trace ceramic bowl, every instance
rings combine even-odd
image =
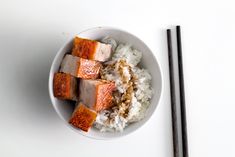
[[[159,64],[153,53],[143,41],[134,35],[125,31],[119,29],[107,27],[99,27],[95,28],[92,28],[81,32],[77,34],[81,37],[87,38],[95,40],[99,40],[107,36],[109,36],[113,38],[117,41],[121,43],[129,43],[136,49],[142,52],[143,56],[140,63],[140,67],[145,68],[151,73],[152,79],[151,85],[155,95],[152,96],[151,103],[147,111],[144,119],[138,122],[131,124],[125,128],[123,132],[101,132],[93,127],[88,132],[84,132],[79,129],[72,126],[68,123],[68,121],[72,114],[74,106],[71,102],[57,99],[53,94],[53,77],[54,73],[58,72],[61,62],[63,58],[66,53],[70,53],[72,48],[73,42],[73,37],[66,42],[57,53],[55,57],[51,66],[49,77],[49,92],[51,101],[54,108],[59,116],[65,123],[65,124],[76,132],[90,138],[99,139],[111,139],[124,136],[129,134],[133,132],[145,124],[149,119],[152,115],[156,109],[159,103],[160,98],[162,91],[162,76]]]

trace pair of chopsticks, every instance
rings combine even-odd
[[[182,149],[183,157],[188,157],[188,150],[187,131],[186,115],[185,98],[184,84],[183,65],[182,50],[181,35],[181,31],[180,26],[176,26],[176,34],[177,46],[178,66],[179,81],[180,109],[181,121]],[[167,29],[167,35],[168,51],[169,67],[170,83],[171,103],[172,120],[173,140],[174,157],[179,157],[179,148],[178,127],[179,127],[177,123],[178,116],[176,108],[176,93],[175,86],[174,69],[172,49],[173,48],[172,43],[172,39],[171,35],[173,30]]]

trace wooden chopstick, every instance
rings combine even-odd
[[[177,117],[176,104],[176,94],[175,87],[174,70],[173,58],[172,51],[172,45],[171,30],[169,29],[167,29],[167,37],[168,51],[168,55],[169,69],[170,83],[171,105],[171,109],[172,123],[173,141],[173,145],[174,157],[179,157],[179,148],[178,131]]]
[[[176,26],[177,45],[178,58],[178,62],[179,80],[180,99],[181,117],[181,123],[182,137],[182,141],[183,157],[188,157],[188,147],[187,130],[186,112],[185,98],[184,81],[183,64],[182,50],[181,35],[181,31],[180,26]]]

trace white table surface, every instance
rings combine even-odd
[[[94,156],[113,157],[128,156],[169,157],[173,156],[170,106],[166,36],[165,28],[179,23],[182,27],[182,34],[187,110],[189,153],[190,157],[208,157],[235,156],[234,146],[235,136],[235,127],[234,123],[235,115],[235,74],[234,70],[235,64],[235,10],[232,1],[199,0],[195,1],[153,1],[121,0],[116,1],[106,0],[93,1],[89,0],[40,0],[36,1],[30,0],[13,1],[9,0],[0,0],[0,97],[0,157],[6,157],[21,156],[26,157],[35,156],[55,156],[59,157],[66,156],[71,157],[76,156]],[[142,38],[154,52],[162,68],[164,80],[164,88],[161,101],[154,115],[141,129],[126,137],[108,141],[100,141],[89,139],[78,134],[66,127],[55,113],[50,102],[48,94],[48,74],[51,63],[57,51],[67,38],[83,30],[95,26],[111,26],[124,29]]]

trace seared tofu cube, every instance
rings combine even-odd
[[[102,80],[89,80],[81,79],[79,85],[79,94],[80,92],[79,100],[81,101],[90,108],[98,112],[102,110],[110,108],[112,106],[112,102],[113,98],[112,93],[115,89],[115,83],[113,82]]]
[[[61,73],[56,73],[54,74],[53,83],[53,88],[54,96],[60,99],[73,100],[77,100],[77,91],[78,93],[77,85],[77,81],[75,77],[74,77],[69,74]]]
[[[66,55],[63,60],[61,66],[60,71],[66,73],[71,74],[71,75],[79,78],[90,79],[95,79],[99,76],[99,72],[101,67],[101,63],[100,63],[97,61],[96,61],[85,59],[78,57],[70,55]]]
[[[94,40],[84,39],[79,37],[75,37],[73,46],[72,55],[87,59],[100,61],[102,62],[106,61],[110,58],[112,49],[112,46],[109,44],[100,43],[100,42]]]
[[[97,113],[94,111],[90,109],[84,105],[80,102],[75,109],[73,113],[71,119],[70,117],[69,123],[76,127],[81,129],[82,130],[86,132],[88,132],[88,131],[91,127],[96,119]]]

